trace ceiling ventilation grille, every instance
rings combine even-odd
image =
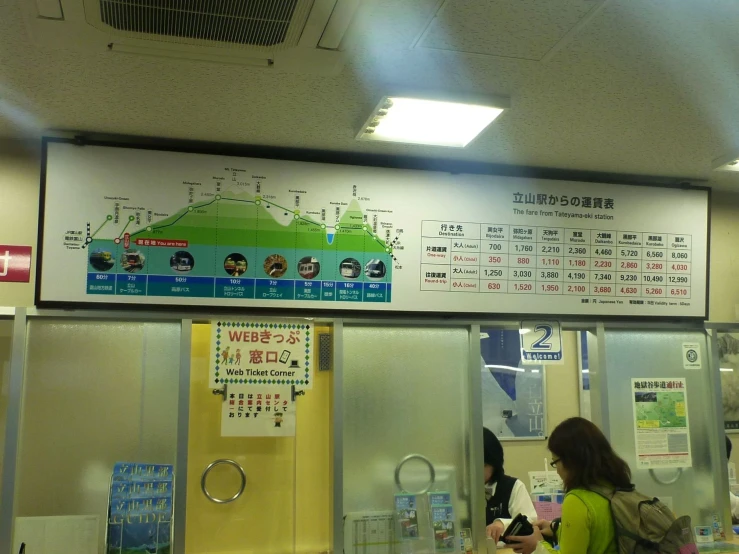
[[[242,46],[257,49],[273,50],[293,47],[297,45],[313,4],[313,0],[85,0],[86,18],[94,27],[123,36],[183,44],[236,47]]]

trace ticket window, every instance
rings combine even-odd
[[[369,548],[381,553],[391,549],[393,517],[396,512],[396,494],[415,494],[416,509],[410,518],[401,518],[402,533],[416,534],[413,550],[434,548],[433,541],[440,531],[431,527],[427,492],[446,492],[453,509],[454,526],[458,529],[472,527],[473,472],[483,468],[470,465],[472,426],[470,411],[471,344],[478,340],[467,328],[362,326],[346,324],[343,329],[343,361],[342,365],[343,393],[343,529],[344,551],[348,554]]]
[[[50,541],[60,540],[58,533],[71,533],[84,543],[97,542],[99,553],[105,549],[107,513],[113,467],[119,461],[174,464],[176,456],[178,389],[181,326],[179,322],[150,323],[52,319],[30,319],[27,325],[23,396],[15,491],[14,532],[14,553],[22,541],[30,548],[43,532]],[[56,517],[55,526],[39,531],[38,523],[49,516]],[[7,340],[0,335],[0,349]]]
[[[295,397],[295,432],[293,436],[222,436],[222,417],[228,417],[224,412],[224,402],[230,402],[231,393],[219,394],[223,389],[209,384],[212,356],[211,323],[193,324],[190,393],[185,552],[195,554],[229,554],[307,552],[325,552],[330,550],[331,514],[331,406],[332,372],[319,370],[315,363],[312,388]],[[331,327],[318,325],[314,326],[316,336],[331,334]],[[279,394],[291,394],[290,386],[277,390]],[[234,400],[238,411],[239,396],[236,392]],[[259,416],[268,416],[263,410]]]

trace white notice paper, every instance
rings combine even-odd
[[[634,417],[637,464],[639,469],[674,468],[692,467],[686,383],[685,379],[644,378],[632,380],[632,398]]]
[[[702,369],[701,349],[699,343],[683,343],[682,345],[683,361],[684,369],[688,370],[697,369]]]
[[[221,436],[239,437],[290,436],[295,436],[296,421],[295,404],[291,399],[292,395],[290,387],[259,386],[249,385],[227,385],[227,399],[223,402],[221,428]]]

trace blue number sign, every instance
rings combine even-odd
[[[562,351],[561,330],[559,322],[555,321],[522,321],[520,329],[521,357],[522,363],[526,364],[557,363],[562,363]]]

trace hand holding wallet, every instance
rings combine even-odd
[[[520,537],[529,536],[534,533],[533,525],[528,520],[526,516],[522,514],[518,514],[512,521],[501,537],[502,541],[507,544],[511,544],[507,537],[516,536]]]

